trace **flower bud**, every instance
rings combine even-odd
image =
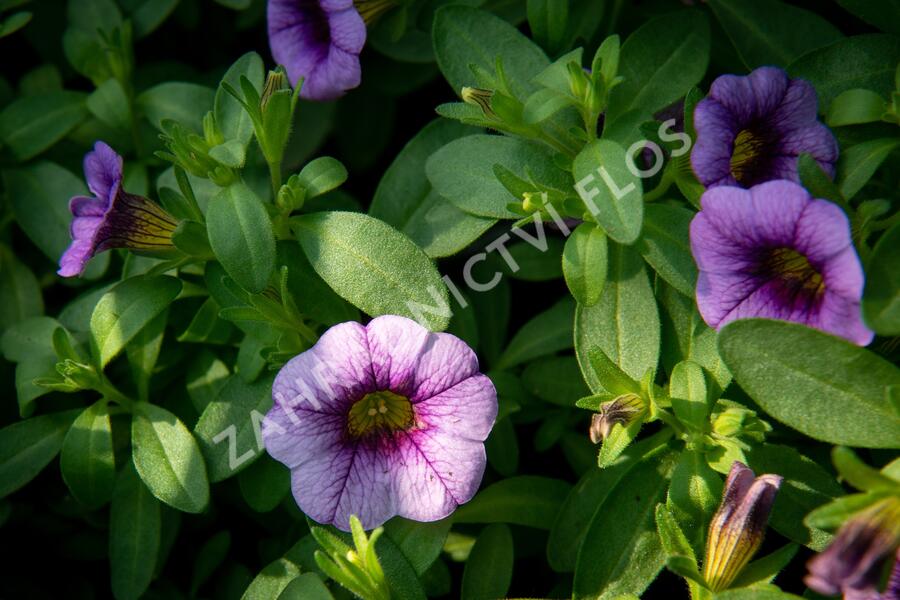
[[[466,103],[480,107],[485,116],[490,117],[497,117],[491,105],[491,100],[495,91],[480,88],[468,87],[463,87],[461,91],[461,98]]]
[[[646,408],[643,399],[635,393],[622,395],[601,405],[599,414],[593,415],[589,432],[591,441],[596,444],[607,438],[615,424],[626,427],[642,414]]]

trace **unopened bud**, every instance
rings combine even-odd
[[[290,86],[288,82],[286,74],[283,68],[280,66],[275,69],[269,71],[264,86],[260,99],[260,110],[264,112],[273,94],[282,90],[291,90]]]
[[[601,405],[599,414],[593,415],[589,432],[591,441],[596,444],[602,441],[608,437],[614,425],[618,424],[625,427],[630,424],[644,412],[645,408],[643,399],[636,394],[631,393],[622,395]]]
[[[491,99],[495,93],[491,90],[471,87],[463,87],[461,91],[461,98],[466,103],[480,107],[485,116],[492,117],[497,117],[491,106]]]

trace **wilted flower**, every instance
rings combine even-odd
[[[123,161],[107,144],[98,141],[84,159],[84,171],[88,186],[94,197],[78,196],[71,199],[69,207],[74,217],[70,227],[72,242],[60,259],[59,275],[69,277],[81,275],[88,260],[96,254],[112,248],[126,248],[149,252],[168,252],[174,250],[171,240],[171,236],[177,225],[174,218],[158,205],[146,198],[128,193],[122,189]]]
[[[367,530],[396,515],[420,521],[440,520],[474,495],[480,483],[486,463],[484,444],[497,414],[496,392],[489,378],[479,373],[476,355],[464,342],[447,333],[432,333],[408,318],[382,315],[364,326],[352,321],[331,327],[310,350],[292,359],[281,369],[273,385],[274,404],[263,425],[263,438],[268,453],[291,469],[293,494],[300,508],[312,519],[348,530],[350,514],[356,514]]]
[[[600,413],[593,415],[589,432],[592,443],[599,443],[608,437],[614,425],[618,424],[625,427],[638,418],[645,408],[643,400],[636,394],[631,393],[622,395],[609,402],[604,403],[600,408]]]
[[[895,558],[900,564],[900,500],[892,497],[880,500],[848,520],[840,528],[831,544],[821,553],[815,556],[808,564],[809,573],[805,580],[808,587],[822,594],[831,595],[842,594],[847,598],[876,600],[880,598],[897,600],[900,589],[900,566],[896,565],[884,595],[877,593],[885,563],[898,552]]]
[[[366,41],[366,23],[361,12],[369,12],[355,6],[353,0],[268,0],[268,32],[272,54],[276,61],[286,67],[292,85],[296,86],[300,78],[304,79],[300,94],[304,98],[315,100],[330,100],[342,96],[347,90],[357,87],[362,79],[359,55]]]
[[[799,182],[797,163],[800,154],[809,153],[826,172],[833,175],[838,153],[837,143],[829,129],[816,120],[817,100],[814,88],[806,81],[789,79],[783,70],[772,67],[761,67],[746,76],[722,75],[713,82],[708,96],[697,104],[693,115],[697,138],[691,154],[691,163],[699,181],[706,186],[733,185],[748,187],[770,180],[785,179]]]
[[[711,590],[719,591],[728,587],[760,547],[774,499],[782,481],[780,476],[769,474],[754,477],[754,472],[739,462],[734,462],[725,483],[722,501],[710,524],[707,538],[703,577]]]
[[[748,189],[726,186],[706,190],[701,199],[702,210],[694,217],[690,227],[691,250],[700,272],[697,284],[697,305],[706,323],[717,329],[735,319],[757,317],[780,319],[801,323],[845,338],[859,345],[867,345],[875,335],[861,321],[860,306],[864,277],[859,258],[853,246],[848,219],[837,205],[824,200],[813,199],[803,187],[790,181],[772,181]]]

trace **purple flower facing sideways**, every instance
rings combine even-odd
[[[73,216],[70,232],[73,241],[60,259],[58,274],[64,277],[78,276],[82,273],[89,259],[98,253],[113,248],[126,248],[152,253],[173,251],[171,236],[177,225],[173,217],[159,206],[146,198],[128,193],[122,189],[123,167],[122,158],[104,142],[98,141],[84,159],[85,177],[89,188],[94,197],[78,196],[71,199],[69,206]]]
[[[846,600],[900,600],[900,517],[900,501],[896,498],[886,498],[876,503],[851,518],[843,524],[828,547],[809,561],[805,582],[809,588],[821,594],[830,595],[842,594]],[[878,591],[884,569],[888,560],[893,562],[892,573],[883,592]]]
[[[696,297],[699,310],[706,323],[717,329],[735,319],[758,317],[793,321],[843,337],[859,345],[867,345],[875,335],[861,321],[860,301],[864,283],[863,269],[852,243],[848,219],[837,205],[824,200],[813,199],[803,187],[790,181],[773,181],[754,186],[749,190],[728,186],[708,189],[701,198],[701,210],[690,224],[691,249],[699,270]]]
[[[806,81],[789,79],[783,70],[772,67],[761,67],[746,76],[722,75],[713,82],[708,96],[697,104],[694,113],[694,124],[697,136],[691,155],[691,165],[700,182],[705,186],[735,185],[747,188],[766,181],[784,179],[799,182],[797,163],[800,154],[809,153],[829,175],[833,175],[839,148],[830,130],[816,119],[817,100],[814,88]]]
[[[262,434],[267,453],[291,469],[293,494],[301,510],[316,521],[348,530],[350,515],[356,514],[366,529],[374,528],[396,515],[419,521],[434,521],[448,516],[457,506],[470,500],[479,486],[486,463],[484,444],[497,415],[496,391],[490,380],[479,372],[476,354],[463,342],[451,334],[430,332],[412,320],[397,316],[381,316],[364,326],[355,322],[342,323],[327,330],[313,347],[289,361],[280,371],[273,385],[274,404],[263,423]]]
[[[322,101],[338,98],[348,90],[357,87],[362,79],[359,55],[366,41],[366,23],[352,0],[268,0],[268,34],[273,57],[280,64],[285,66],[292,84],[296,86],[300,78],[304,79],[300,94],[303,98]]]

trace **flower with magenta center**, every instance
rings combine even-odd
[[[73,241],[60,259],[58,274],[64,277],[78,276],[82,273],[89,259],[100,252],[114,248],[126,248],[152,254],[165,254],[175,251],[171,237],[177,226],[176,220],[157,204],[146,198],[128,193],[122,188],[123,170],[123,159],[105,143],[98,141],[84,159],[84,171],[88,186],[94,197],[78,196],[71,199],[69,206],[73,216],[70,232]]]
[[[766,181],[784,179],[799,182],[797,162],[800,154],[809,153],[828,174],[833,175],[839,148],[830,130],[816,119],[817,99],[814,88],[806,81],[789,79],[783,70],[772,67],[761,67],[746,76],[722,75],[713,82],[708,96],[696,105],[693,121],[698,137],[691,153],[691,165],[700,182],[705,186],[736,185],[747,188]]]
[[[862,322],[860,308],[864,277],[859,258],[852,243],[848,219],[838,206],[825,200],[813,199],[803,187],[790,181],[773,181],[754,186],[748,190],[727,185],[706,190],[701,199],[702,209],[694,218],[690,226],[691,249],[699,270],[697,285],[697,304],[702,317],[711,327],[719,328],[736,319],[759,317],[793,321],[843,337],[859,345],[867,345],[875,334]]]
[[[760,547],[774,499],[782,481],[779,475],[765,474],[755,478],[753,471],[739,462],[734,462],[727,478],[720,506],[710,522],[707,540],[703,576],[710,590],[721,591],[730,585]]]
[[[286,67],[292,85],[296,86],[302,77],[304,81],[300,93],[301,97],[312,100],[331,100],[342,96],[347,90],[357,87],[361,80],[361,69],[359,57],[366,40],[366,24],[392,6],[393,2],[385,0],[269,0],[267,12],[269,41],[274,59]]]
[[[440,520],[473,497],[480,483],[486,463],[484,444],[497,415],[496,391],[490,380],[479,372],[476,355],[464,342],[447,333],[433,333],[411,320],[396,316],[381,316],[364,326],[355,322],[339,324],[326,331],[312,348],[292,359],[281,369],[273,385],[274,404],[263,424],[262,435],[268,453],[291,469],[293,494],[300,508],[313,519],[348,531],[350,514],[357,515],[365,528],[370,530],[396,515],[420,521]]]

